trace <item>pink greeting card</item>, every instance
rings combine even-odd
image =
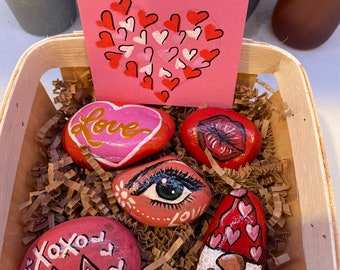
[[[182,1],[174,0],[161,1],[149,0],[102,0],[98,1],[90,0],[78,0],[78,4],[86,42],[86,46],[93,79],[97,100],[106,100],[132,103],[189,106],[198,106],[204,104],[211,106],[231,107],[233,99],[248,1],[244,0],[230,0],[226,1],[216,0],[186,0]]]

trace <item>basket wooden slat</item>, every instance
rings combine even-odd
[[[312,94],[308,79],[302,66],[293,56],[278,48],[264,43],[244,39],[239,67],[240,81],[248,80],[251,85],[258,74],[272,74],[275,78],[280,91],[272,98],[279,98],[288,104],[292,114],[284,121],[274,117],[271,121],[273,129],[278,156],[290,160],[295,165],[290,177],[292,186],[290,194],[293,216],[287,221],[292,233],[288,247],[293,260],[282,269],[336,269],[339,262],[339,253],[334,202],[326,158]],[[51,37],[35,44],[22,55],[14,71],[0,110],[0,145],[1,153],[0,162],[1,166],[0,175],[0,200],[2,221],[0,223],[0,264],[3,269],[17,269],[25,250],[21,240],[21,230],[18,206],[26,200],[30,188],[28,172],[34,163],[41,158],[38,152],[34,137],[38,129],[53,113],[54,107],[39,81],[46,71],[54,68],[67,69],[67,74],[72,74],[72,68],[89,67],[85,47],[84,38],[82,32]]]

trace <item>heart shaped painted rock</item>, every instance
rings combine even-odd
[[[21,265],[20,269],[24,270],[31,269],[94,269],[129,270],[141,269],[141,261],[140,252],[136,240],[128,229],[117,221],[103,217],[82,217],[62,223],[47,231],[34,242],[27,251]]]
[[[264,269],[266,258],[266,230],[264,210],[260,200],[251,192],[244,189],[238,189],[233,191],[222,200],[212,220],[204,237],[204,245],[202,248],[197,270],[215,269],[235,269],[256,270]]]
[[[108,169],[120,168],[131,164],[143,158],[159,151],[164,147],[174,134],[175,128],[175,124],[171,116],[163,111],[156,109],[140,105],[123,105],[119,106],[113,103],[104,101],[96,101],[83,107],[75,114],[72,117],[65,126],[63,134],[63,145],[66,152],[73,158],[74,162],[83,167],[92,169],[81,152],[80,145],[86,145],[93,156],[103,168]]]
[[[158,160],[133,168],[124,171],[114,178],[112,185],[113,191],[117,201],[124,210],[137,220],[145,224],[158,227],[169,227],[193,221],[201,215],[206,210],[210,203],[211,197],[211,192],[208,186],[205,182],[198,174],[182,161],[175,157],[168,156]]]
[[[185,147],[199,162],[210,166],[210,162],[204,151],[208,149],[215,161],[222,167],[226,167],[236,169],[240,166],[250,162],[255,159],[261,149],[262,143],[262,139],[261,134],[255,125],[245,117],[233,110],[221,108],[204,108],[196,111],[191,114],[184,120],[180,129],[180,133],[181,139]]]

